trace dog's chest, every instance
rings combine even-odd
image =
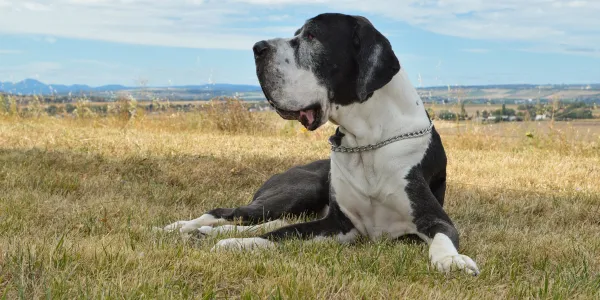
[[[411,199],[406,192],[407,181],[406,176],[411,169],[421,162],[427,148],[428,138],[424,138],[403,142],[395,143],[374,151],[359,153],[332,153],[331,184],[340,208],[358,230],[364,235],[374,239],[384,236],[395,238],[407,234],[416,233],[416,227],[413,222],[411,203],[418,199]]]

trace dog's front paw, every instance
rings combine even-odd
[[[274,243],[266,239],[260,238],[230,238],[228,239],[224,239],[219,241],[211,250],[212,251],[231,250],[235,250],[239,251],[244,250],[251,250],[271,247],[275,245]]]
[[[438,258],[434,260],[432,258],[431,263],[437,270],[441,272],[446,273],[456,270],[461,270],[471,275],[477,276],[480,272],[476,264],[469,256],[463,255],[458,254],[456,255],[451,255]]]
[[[459,254],[452,241],[448,236],[442,233],[437,233],[430,245],[429,254],[430,261],[433,267],[439,271],[445,273],[455,270],[461,270],[467,273],[475,276],[480,273],[476,264],[470,257]]]

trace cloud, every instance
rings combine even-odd
[[[199,48],[249,49],[255,41],[283,33],[274,27],[261,28],[260,22],[276,22],[277,28],[296,28],[303,22],[304,17],[324,11],[337,11],[374,17],[379,16],[392,20],[404,22],[418,28],[443,35],[482,40],[519,41],[532,47],[549,49],[562,48],[564,52],[584,54],[590,52],[580,51],[567,51],[563,48],[580,49],[597,47],[600,42],[600,1],[593,0],[494,0],[368,0],[222,0],[218,1],[194,0],[153,1],[149,0],[64,0],[46,1],[0,0],[0,10],[3,16],[0,20],[0,33],[45,35],[58,38],[63,37],[139,44]],[[301,8],[302,18],[288,12]],[[284,9],[289,14],[277,13]]]
[[[51,9],[49,5],[41,4],[43,3],[33,2],[29,2],[26,1],[22,2],[22,7],[27,10],[34,11],[50,11]]]
[[[249,33],[234,29],[242,26],[246,19],[254,16],[247,10],[218,2],[185,0],[174,1],[126,0],[56,0],[50,5],[45,5],[38,2],[22,2],[18,0],[9,0],[12,9],[0,19],[0,33],[41,35],[46,36],[97,40],[124,43],[195,48],[249,49],[256,41],[268,36],[268,32]]]
[[[416,27],[440,34],[472,39],[485,40],[519,41],[519,42],[553,44],[565,43],[576,47],[587,47],[600,44],[600,18],[596,17],[600,14],[600,1],[581,1],[575,5],[574,1],[544,0],[499,0],[495,1],[481,0],[399,1],[372,0],[368,5],[364,2],[356,1],[354,6],[362,11],[404,21]]]
[[[482,40],[515,41],[532,44],[556,45],[566,44],[573,48],[588,48],[600,44],[600,7],[600,1],[540,0],[498,0],[494,1],[484,0],[407,0],[403,1],[389,0],[348,0],[346,1],[318,1],[326,6],[343,12],[365,14],[369,16],[383,16],[389,19],[405,22],[416,27],[439,34],[464,38]],[[288,1],[259,1],[247,0],[247,2],[270,4],[286,3]],[[297,0],[296,4],[309,4],[317,2]]]

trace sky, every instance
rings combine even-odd
[[[522,83],[541,84],[600,83],[600,0],[342,0],[338,1],[316,0],[58,0],[51,1],[0,0],[0,81],[16,82],[28,78],[54,84],[86,84],[94,86],[109,84],[163,86],[214,83],[258,84],[251,47],[259,40],[277,37],[289,37],[308,19],[320,13],[335,12],[365,16],[389,39],[400,62],[416,86],[476,85]]]

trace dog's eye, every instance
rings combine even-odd
[[[313,40],[314,38],[314,37],[311,33],[307,33],[306,36],[308,40]]]

